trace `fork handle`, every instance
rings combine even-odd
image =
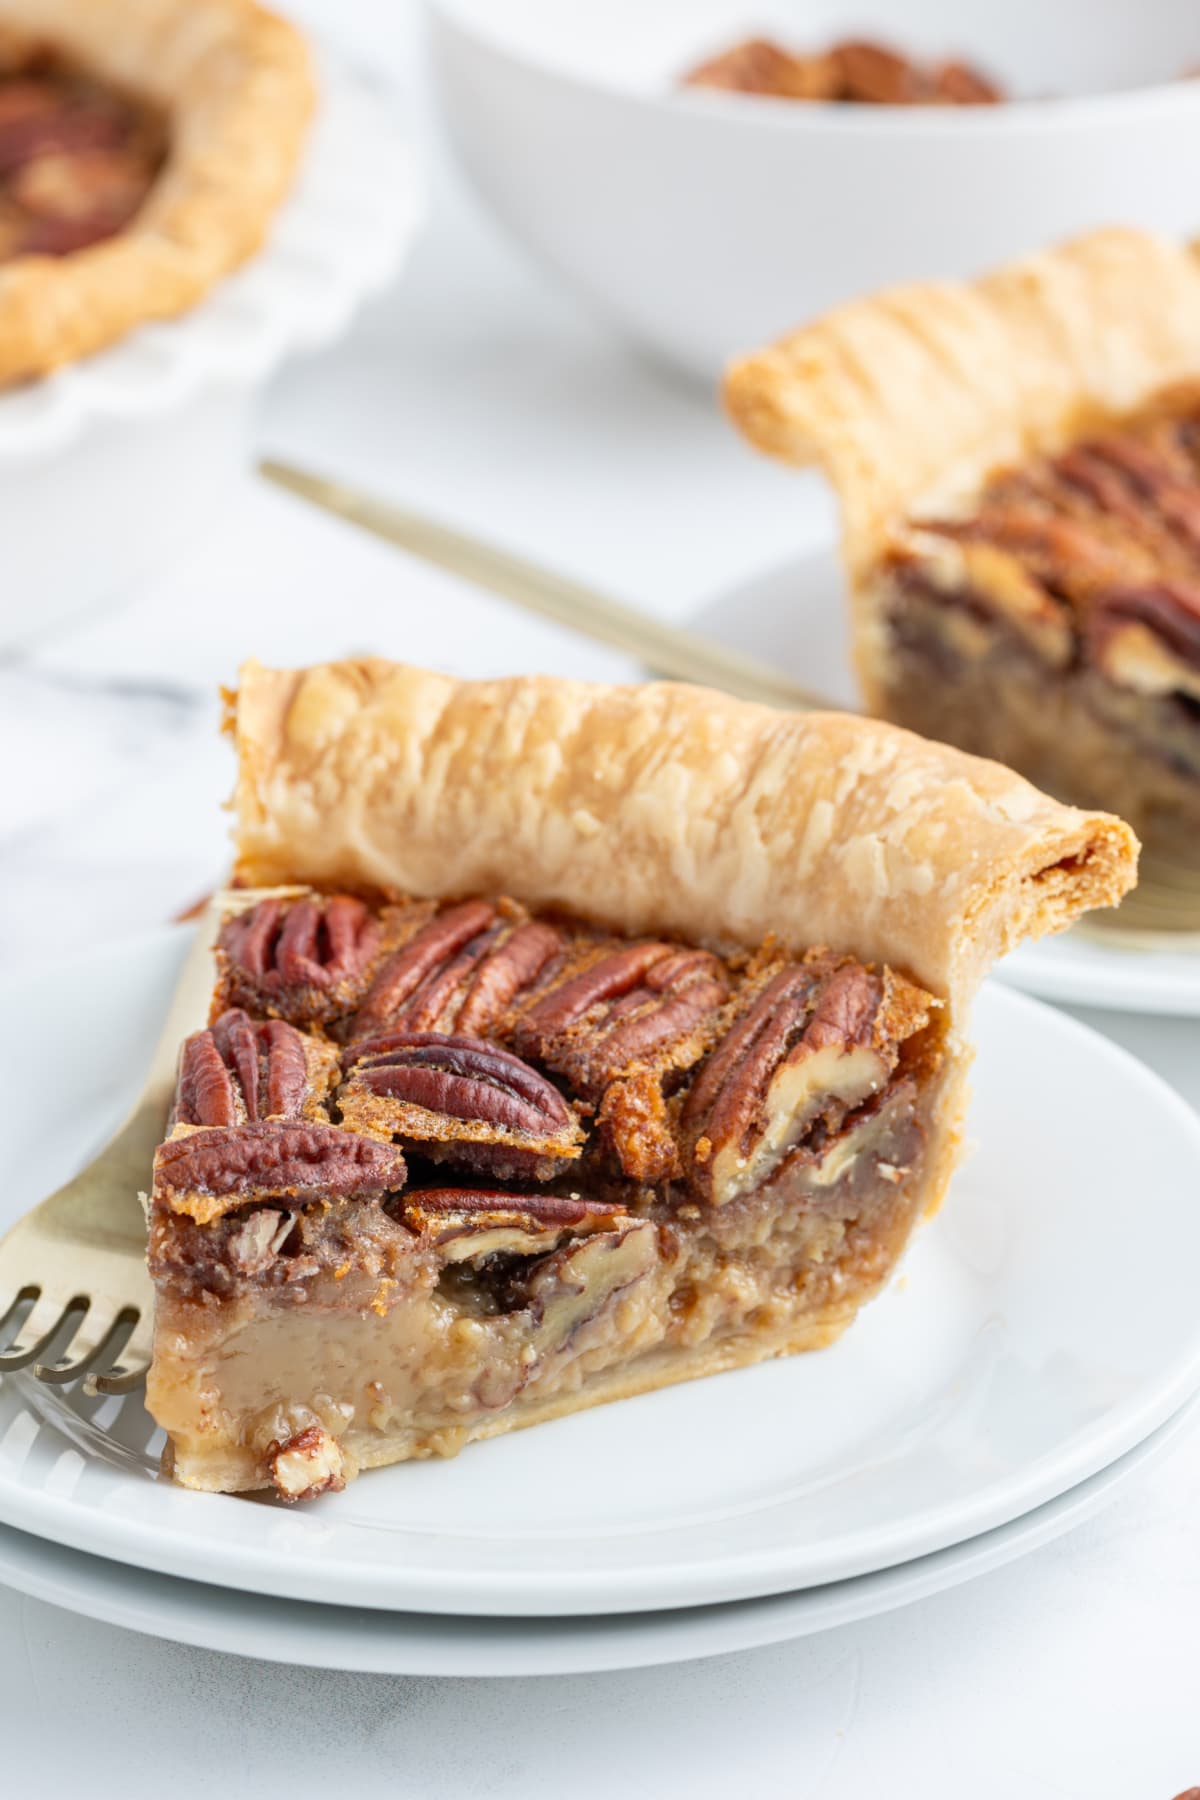
[[[579,582],[451,526],[302,469],[268,459],[260,462],[259,473],[275,484],[363,530],[528,610],[634,657],[658,675],[718,688],[743,698],[794,711],[825,710],[833,704],[754,657],[657,619]]]

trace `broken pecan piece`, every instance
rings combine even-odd
[[[151,172],[138,155],[118,149],[97,148],[77,150],[53,150],[23,163],[9,183],[9,198],[27,217],[22,248],[29,254],[65,255],[112,236],[128,223],[144,202],[151,183]]]
[[[0,88],[0,175],[6,174],[37,158],[52,153],[117,148],[128,133],[128,124],[114,108],[79,106],[56,83],[34,76],[5,80]]]
[[[519,916],[511,905],[476,899],[442,909],[381,965],[349,1029],[352,1037],[372,1036],[385,1029],[436,1030],[474,1035],[494,1028],[522,992],[529,988],[564,945],[563,934],[553,926]]]
[[[298,1024],[326,1022],[352,1009],[362,995],[372,965],[384,945],[380,921],[363,902],[351,896],[336,895],[329,898],[307,897],[292,901],[272,896],[225,921],[218,938],[218,960],[222,974],[221,991],[225,1001],[282,1016]]]
[[[660,1074],[685,1070],[695,1063],[711,1043],[719,1013],[729,994],[728,978],[719,959],[705,951],[656,942],[640,942],[610,948],[546,993],[517,1020],[513,1034],[516,1047],[565,1077],[577,1093],[598,1100],[610,1082],[637,1066],[650,1067]]]
[[[323,1043],[305,1038],[294,1027],[278,1019],[255,1024],[242,1009],[229,1009],[218,1017],[208,1030],[192,1034],[183,1045],[172,1125],[227,1126],[270,1118],[290,1119],[320,1116],[320,1103],[331,1084],[336,1065],[335,1052]]]
[[[345,1461],[339,1445],[322,1426],[311,1424],[284,1441],[273,1440],[264,1451],[264,1461],[271,1480],[280,1498],[289,1504],[314,1498],[323,1493],[341,1491],[345,1486]]]
[[[328,1200],[377,1197],[403,1188],[405,1177],[404,1155],[395,1146],[330,1125],[295,1121],[263,1121],[184,1132],[160,1146],[155,1161],[155,1196],[202,1225],[252,1201],[266,1200],[292,1207]]]
[[[763,1182],[818,1121],[833,1130],[852,1109],[883,1089],[899,1055],[888,1033],[883,980],[860,964],[817,960],[787,965],[772,976],[699,1073],[684,1103],[680,1126],[690,1165],[690,1184],[698,1196],[719,1205]]]
[[[578,1196],[554,1196],[542,1194],[514,1194],[501,1190],[438,1188],[406,1194],[403,1214],[406,1224],[436,1246],[447,1261],[479,1261],[502,1250],[524,1256],[539,1254],[558,1245],[563,1239],[611,1230],[629,1216],[623,1206],[590,1201]]]
[[[600,1142],[619,1167],[624,1176],[644,1186],[661,1185],[679,1176],[679,1155],[660,1078],[652,1070],[640,1068],[610,1084],[599,1108],[596,1122]]]
[[[434,1032],[394,1031],[350,1045],[342,1055],[349,1077],[338,1095],[342,1118],[355,1129],[385,1134],[437,1161],[447,1160],[503,1178],[527,1176],[545,1180],[579,1155],[583,1135],[576,1117],[553,1085],[520,1058],[486,1040]]]

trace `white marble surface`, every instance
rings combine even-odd
[[[160,1644],[0,1592],[0,1793],[142,1793],[165,1783],[177,1795],[315,1793],[328,1782],[420,1800],[543,1795],[860,1800],[875,1792],[944,1800],[1168,1800],[1200,1775],[1200,1444],[1194,1438],[1159,1472],[1094,1522],[1016,1567],[892,1617],[784,1648],[649,1673],[540,1683],[393,1680],[286,1669]],[[167,918],[213,884],[222,870],[231,758],[216,734],[216,689],[246,653],[290,663],[368,649],[474,673],[531,667],[604,676],[631,673],[626,663],[420,568],[247,479],[203,538],[116,606],[0,665],[0,756],[8,776],[0,819],[0,965],[29,964],[65,940],[97,944]],[[828,518],[822,501],[739,449],[709,401],[642,365],[510,253],[479,217],[433,147],[435,221],[402,287],[371,308],[344,346],[284,375],[263,408],[262,443],[498,537],[677,617],[715,590],[786,557]],[[298,8],[390,88],[428,144],[428,109],[409,7],[393,0],[309,0]],[[1200,1030],[1194,1022],[1096,1014],[1093,1021],[1148,1058],[1200,1106]],[[1131,1279],[1153,1282],[1155,1247],[1139,1245],[1131,1193]]]

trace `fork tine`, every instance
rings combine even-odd
[[[148,1361],[142,1361],[128,1370],[120,1366],[105,1375],[90,1374],[85,1378],[84,1391],[90,1395],[122,1395],[132,1392],[144,1383],[149,1366]]]
[[[90,1395],[127,1393],[140,1386],[146,1376],[152,1349],[152,1321],[149,1312],[127,1308],[121,1316],[132,1314],[133,1322],[125,1337],[115,1345],[108,1343],[104,1360],[96,1358],[84,1380],[84,1392]]]
[[[139,1314],[135,1307],[124,1307],[104,1330],[96,1327],[94,1308],[83,1327],[54,1363],[35,1363],[33,1372],[38,1379],[53,1385],[66,1385],[78,1379],[94,1366],[107,1369],[113,1366],[137,1325]]]
[[[25,1321],[21,1339],[0,1354],[0,1374],[13,1373],[40,1359],[57,1343],[64,1352],[74,1338],[90,1304],[86,1296],[75,1295],[66,1305],[53,1301],[43,1292]]]
[[[11,1302],[0,1316],[0,1344],[15,1341],[15,1336],[22,1328],[24,1321],[32,1311],[31,1306],[23,1313],[27,1303],[36,1301],[41,1290],[36,1283],[28,1283],[19,1289]]]

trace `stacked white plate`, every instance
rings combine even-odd
[[[158,1477],[159,1437],[139,1398],[92,1400],[21,1377],[0,1382],[0,1581],[97,1617],[206,1646],[319,1665],[393,1672],[473,1674],[585,1671],[684,1659],[801,1635],[892,1608],[997,1566],[1070,1527],[1151,1463],[1185,1427],[1200,1377],[1200,1331],[1192,1271],[1200,1259],[1199,1118],[1164,1083],[1107,1040],[1023,995],[992,985],[978,1003],[974,1148],[941,1215],[921,1230],[899,1277],[835,1348],[621,1403],[469,1450],[457,1459],[379,1471],[306,1508],[180,1491]],[[182,951],[182,933],[170,929],[3,985],[5,1091],[22,1096],[9,1118],[0,1229],[71,1173],[117,1120],[144,1063]],[[1129,1281],[1130,1242],[1170,1246],[1150,1284]]]

